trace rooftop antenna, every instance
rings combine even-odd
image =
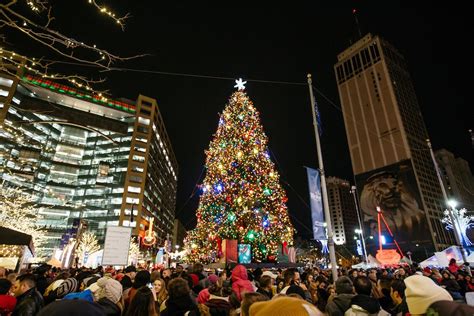
[[[356,24],[359,37],[359,39],[363,37],[362,36],[359,23],[357,15],[357,10],[355,7],[352,11],[354,18]]]

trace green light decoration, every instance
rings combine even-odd
[[[247,238],[251,241],[253,241],[255,238],[255,232],[251,231],[249,231],[248,235],[247,233]]]
[[[264,195],[268,196],[271,195],[272,191],[268,188],[265,188],[263,191]]]
[[[235,221],[236,217],[234,213],[229,213],[228,216],[228,220],[231,222]]]

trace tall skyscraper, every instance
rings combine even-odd
[[[326,180],[330,213],[333,225],[334,241],[336,245],[345,245],[352,253],[356,252],[354,236],[358,236],[354,231],[359,227],[357,218],[357,214],[352,194],[351,193],[351,186],[349,181],[334,177],[328,177]]]
[[[454,154],[445,149],[440,149],[435,152],[435,156],[441,173],[441,177],[443,181],[449,198],[455,199],[458,203],[458,208],[465,208],[471,211],[474,211],[474,178],[470,169],[469,164],[467,161],[461,158],[455,158]]]
[[[86,222],[88,229],[94,231],[101,242],[107,226],[132,226],[134,235],[144,237],[153,221],[152,231],[158,245],[163,244],[165,237],[173,233],[178,167],[156,100],[139,94],[136,101],[121,99],[104,98],[96,94],[31,74],[23,67],[22,58],[5,51],[0,52],[0,94],[0,181],[4,181],[4,185],[19,187],[32,194],[38,207],[41,218],[38,223],[47,230],[48,242],[43,248],[45,255],[50,255],[53,250],[68,242],[79,222]]]
[[[366,228],[371,235],[377,236],[377,205],[381,208],[389,226],[404,251],[421,252],[427,249],[441,249],[454,243],[453,235],[445,230],[440,220],[444,207],[441,191],[426,142],[428,136],[404,57],[389,43],[378,36],[367,34],[337,56],[338,60],[334,67],[347,135],[353,170],[360,197],[360,202]]]

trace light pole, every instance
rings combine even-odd
[[[432,149],[431,143],[429,139],[427,139],[427,144],[429,148],[431,156],[440,185],[443,196],[445,202],[449,207],[448,214],[453,225],[453,229],[456,241],[460,249],[462,256],[464,264],[466,264],[466,269],[469,275],[471,275],[471,271],[468,263],[467,262],[467,257],[464,249],[462,244],[462,240],[460,237],[460,233],[458,230],[458,222],[454,214],[454,209],[457,203],[453,200],[448,200],[447,192],[444,186],[444,182],[442,180],[440,171]]]
[[[361,240],[363,248],[364,255],[364,259],[366,263],[368,263],[366,246],[365,244],[365,240],[363,230],[358,202],[356,194],[356,186],[352,186],[350,191],[353,196],[355,208],[356,208],[358,222],[359,224],[359,229],[355,229],[357,230],[355,232],[361,236]]]
[[[321,188],[323,207],[324,212],[327,225],[327,231],[329,255],[330,258],[333,282],[337,281],[338,276],[335,247],[333,236],[333,232],[331,220],[331,215],[329,210],[329,206],[326,183],[326,179],[323,160],[321,147],[319,133],[318,120],[316,112],[316,106],[314,97],[313,93],[312,82],[312,78],[310,73],[307,76],[313,120],[313,124],[315,135],[320,174],[321,176]]]

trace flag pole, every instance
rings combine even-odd
[[[318,121],[316,116],[315,105],[316,107],[312,86],[312,80],[311,73],[307,75],[308,80],[308,84],[310,96],[314,130],[315,134],[319,167],[321,178],[321,185],[323,201],[323,206],[327,227],[328,244],[330,261],[332,270],[333,282],[337,280],[338,273],[337,272],[335,249],[333,237],[333,232],[330,213],[329,208],[328,200],[326,183],[324,167],[319,134]]]

